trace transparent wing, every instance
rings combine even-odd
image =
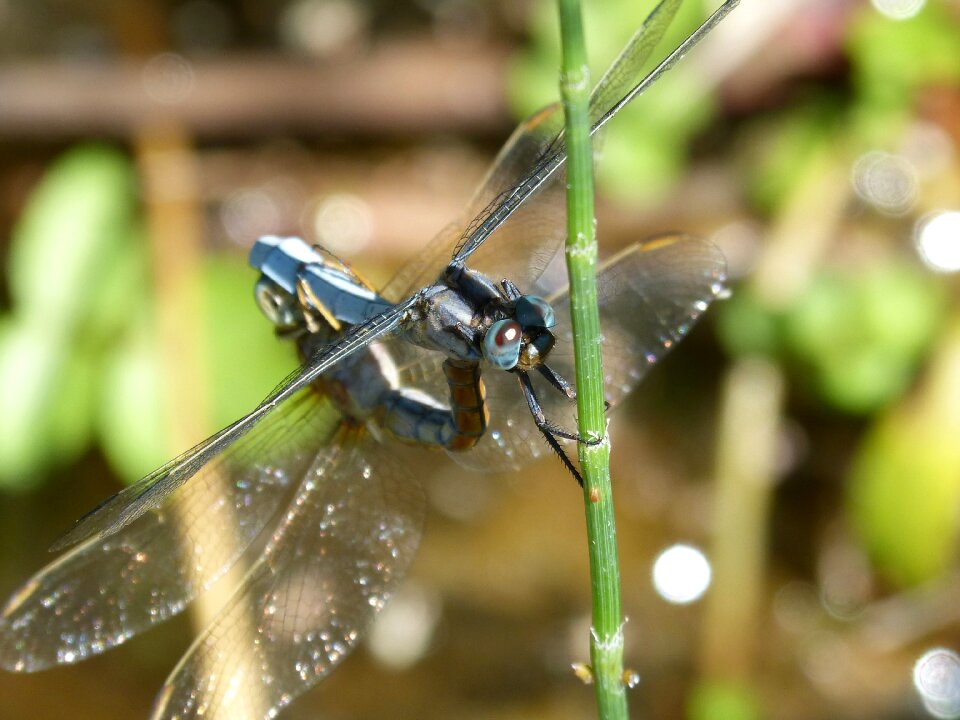
[[[415,298],[409,300],[362,324],[354,327],[337,341],[322,349],[307,363],[287,377],[261,404],[250,413],[110,498],[83,517],[62,537],[53,545],[52,550],[61,550],[91,538],[105,538],[131,523],[147,512],[161,506],[165,500],[199,472],[217,456],[242,439],[285,402],[301,393],[326,370],[376,339],[394,330],[402,321],[408,308],[412,306]]]
[[[421,491],[395,444],[381,445],[360,428],[345,425],[309,471],[269,545],[217,620],[197,641],[172,674],[159,695],[152,719],[260,720],[269,717],[320,680],[356,645],[362,632],[396,589],[419,545],[424,505]]]
[[[592,123],[591,134],[595,133],[622,108],[652,85],[688,51],[695,45],[728,13],[738,4],[739,0],[728,0],[649,73],[643,78],[638,77],[652,51],[660,41],[679,7],[680,0],[662,0],[656,7],[603,77],[591,95],[589,113]],[[456,249],[452,262],[465,263],[506,220],[551,180],[566,160],[565,148],[557,136],[555,140],[547,143],[540,159],[514,184],[489,205],[468,228]]]
[[[726,293],[726,261],[720,249],[708,240],[684,234],[671,234],[652,238],[630,246],[604,263],[598,274],[598,287],[607,403],[615,406],[641,381],[649,369],[670,351],[688,332],[713,301]],[[572,332],[567,311],[557,325],[557,349],[549,357],[549,365],[565,376],[573,377],[574,365]],[[568,307],[570,297],[565,290],[551,300],[559,307]]]
[[[300,395],[279,409],[253,431],[205,465],[160,508],[146,512],[107,539],[90,539],[48,565],[12,597],[0,615],[0,665],[11,670],[35,671],[55,664],[75,662],[114,646],[179,612],[189,601],[219,578],[235,561],[294,492],[296,485],[335,427],[339,417],[317,393]]]
[[[553,104],[536,113],[519,125],[501,151],[466,209],[461,222],[448,226],[426,247],[426,252],[399,272],[384,290],[385,297],[396,300],[434,281],[451,261],[464,262],[469,258],[471,267],[496,279],[509,278],[521,287],[534,284],[559,250],[565,231],[563,196],[565,148],[562,142],[563,114],[559,104]],[[661,0],[601,79],[591,94],[589,116],[594,133],[624,106],[650,86],[737,4],[738,0],[729,0],[649,74],[641,78],[640,74],[678,10],[681,0]]]
[[[634,244],[604,263],[597,274],[607,402],[614,406],[637,385],[651,366],[664,356],[687,332],[715,298],[724,291],[725,261],[719,249],[708,241],[684,235],[669,235]],[[492,470],[519,468],[531,460],[551,452],[530,417],[524,397],[513,375],[489,369],[485,374],[491,421],[487,433],[471,452],[450,455],[463,466]],[[575,376],[568,292],[566,287],[549,298],[557,314],[556,344],[546,363],[572,383]],[[536,373],[530,373],[539,399],[548,419],[566,428],[576,428],[576,405]]]
[[[601,78],[592,92],[588,116],[592,127],[621,100],[627,96],[637,83],[638,77],[656,47],[661,41],[683,0],[662,0],[648,16]]]
[[[500,151],[461,217],[461,221],[447,226],[425,247],[425,252],[402,268],[383,290],[384,297],[396,301],[437,280],[450,261],[455,249],[463,238],[465,230],[481,223],[505,193],[509,193],[540,160],[548,147],[555,141],[563,125],[562,108],[555,103],[534,114],[518,126]],[[507,277],[519,283],[526,276],[528,264],[533,261],[539,247],[562,242],[564,217],[562,194],[551,193],[552,197],[544,198],[542,208],[532,208],[523,218],[521,213],[498,231],[500,252],[484,258],[479,252],[470,266],[481,272],[492,271],[495,279]]]

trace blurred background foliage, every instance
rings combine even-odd
[[[631,699],[636,718],[960,718],[960,573],[960,318],[954,274],[960,266],[960,5],[955,0],[746,0],[699,49],[610,124],[600,144],[600,243],[607,254],[638,238],[675,228],[710,236],[728,255],[733,291],[612,420],[629,660],[642,678]],[[558,46],[554,3],[547,0],[269,0],[0,0],[0,539],[0,594],[11,592],[46,560],[43,548],[68,524],[102,497],[247,411],[295,366],[292,350],[276,340],[255,307],[245,253],[259,233],[298,234],[331,247],[380,284],[460,210],[513,122],[556,97]],[[424,467],[432,507],[423,547],[400,605],[423,643],[364,649],[286,717],[580,718],[590,713],[592,700],[567,670],[585,657],[589,599],[578,495],[553,462],[519,476],[486,478]],[[31,676],[0,675],[0,719],[145,717],[151,697],[211,608],[200,607],[185,621],[77,667]],[[653,2],[590,0],[586,19],[595,79],[641,23]],[[676,606],[650,576],[660,551],[680,541],[700,547],[714,574],[703,600]],[[715,5],[687,0],[663,48],[677,44]]]

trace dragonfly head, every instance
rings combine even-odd
[[[537,367],[544,361],[555,343],[551,329],[556,323],[554,311],[547,301],[534,295],[521,295],[504,307],[501,313],[504,317],[494,320],[485,333],[482,343],[483,357],[497,368],[510,371],[514,369],[527,370]]]

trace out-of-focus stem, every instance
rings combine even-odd
[[[756,637],[764,587],[764,555],[769,529],[769,507],[775,479],[775,466],[783,408],[784,378],[777,364],[758,358],[741,358],[729,370],[722,399],[717,455],[715,496],[712,517],[713,538],[711,552],[714,582],[706,604],[701,647],[701,672],[705,681],[745,683],[754,669]],[[797,168],[798,175],[793,191],[771,227],[768,244],[759,259],[751,284],[757,299],[772,312],[789,306],[806,288],[832,242],[849,198],[848,162],[838,157],[832,144],[826,140],[808,154],[805,164]]]
[[[715,580],[706,603],[701,663],[704,677],[709,680],[743,681],[748,679],[754,667],[757,619],[762,614],[763,580],[769,508],[774,481],[785,380],[775,364],[759,358],[746,358],[736,362],[727,377],[722,400],[712,524],[714,530],[711,553]]]
[[[163,394],[172,454],[177,454],[208,434],[208,391],[204,384],[205,349],[207,341],[203,326],[201,276],[202,248],[202,229],[196,159],[188,137],[177,126],[163,126],[143,128],[136,138],[136,149],[142,182],[153,273],[156,318],[160,343]],[[201,632],[210,624],[242,577],[245,569],[241,559],[207,592],[201,594],[189,608],[195,632]],[[196,528],[199,537],[193,537],[189,532],[196,517],[181,517],[175,493],[168,504],[179,535],[183,567],[188,575],[195,566],[194,550],[226,558],[233,554],[233,549],[225,546],[229,538],[212,548],[206,529]],[[251,717],[258,717],[266,711],[255,682],[243,687]],[[190,489],[195,494],[207,488],[210,508],[220,500],[216,482]],[[234,632],[254,637],[255,627],[234,627]],[[202,586],[204,578],[194,577],[195,586]],[[217,566],[217,560],[209,558],[208,566]]]
[[[812,276],[835,237],[835,233],[849,199],[849,163],[844,156],[838,157],[835,147],[829,142],[824,142],[810,153],[806,162],[796,169],[798,176],[795,189],[773,223],[768,234],[769,240],[758,262],[752,281],[753,288],[760,300],[772,311],[786,307],[808,286]]]

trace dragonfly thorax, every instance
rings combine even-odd
[[[536,296],[523,294],[508,279],[496,284],[481,273],[463,266],[450,266],[442,277],[442,281],[422,291],[417,307],[406,330],[408,338],[419,345],[442,352],[449,357],[470,362],[485,360],[495,368],[508,371],[534,369],[544,362],[555,342],[551,329],[555,324],[555,314],[548,301]]]

